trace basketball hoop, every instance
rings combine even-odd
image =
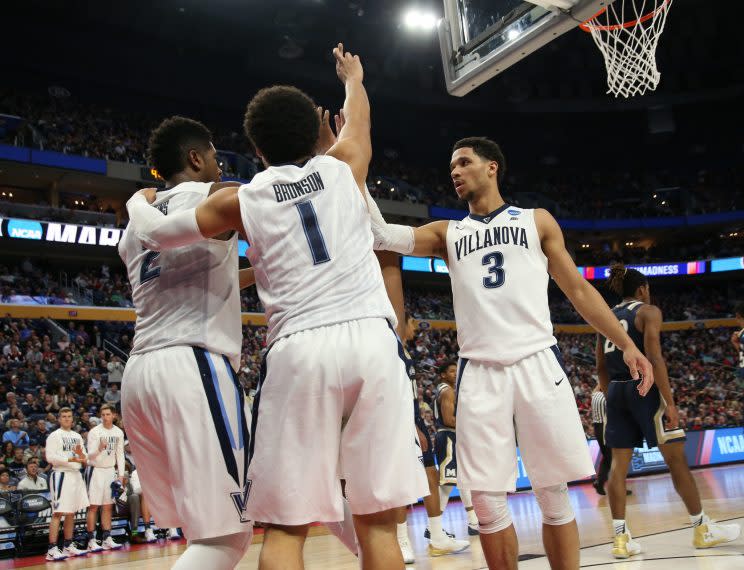
[[[673,0],[618,0],[580,25],[581,29],[591,34],[603,55],[607,71],[608,92],[618,96],[629,97],[643,94],[648,90],[655,90],[659,83],[661,76],[656,63],[656,51],[659,39],[664,29],[667,16]]]

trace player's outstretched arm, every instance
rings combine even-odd
[[[256,281],[255,276],[255,271],[253,267],[252,267],[239,270],[239,288],[242,289],[249,287],[255,284]]]
[[[166,216],[159,210],[149,205],[154,201],[155,189],[144,189],[135,194],[126,204],[132,227],[130,231],[135,231],[137,236],[146,248],[155,251],[160,251],[191,244],[206,238],[211,238],[230,230],[243,231],[238,198],[238,187],[230,186],[221,189],[211,195],[196,208]]]
[[[566,249],[562,232],[558,224],[551,214],[545,210],[539,209],[534,212],[543,251],[548,259],[548,269],[550,274],[583,318],[599,332],[611,341],[623,352],[624,360],[630,371],[632,378],[638,379],[640,374],[642,381],[639,385],[639,392],[644,396],[653,384],[653,370],[651,364],[635,345],[629,336],[597,290],[580,275],[574,262]]]
[[[679,416],[676,408],[665,362],[662,352],[660,338],[663,319],[662,311],[658,307],[651,305],[645,305],[638,310],[637,318],[644,337],[644,351],[653,367],[654,381],[658,388],[661,396],[664,400],[667,406],[665,413],[670,429],[677,429],[679,425]]]
[[[607,394],[607,390],[609,386],[609,377],[605,359],[602,339],[598,334],[597,336],[595,352],[596,365],[600,389],[605,394]]]
[[[363,69],[359,56],[345,51],[343,44],[339,43],[333,50],[337,74],[340,80],[344,84],[346,96],[342,112],[344,123],[338,134],[336,143],[328,150],[327,154],[349,164],[360,191],[364,188],[372,154],[370,104],[363,82]],[[321,126],[323,126],[323,115],[321,115]]]

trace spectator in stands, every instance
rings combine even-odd
[[[33,458],[42,459],[44,456],[44,451],[42,447],[39,443],[39,440],[31,436],[29,447],[24,450],[24,460],[27,464],[29,460]]]
[[[20,407],[21,410],[26,416],[44,413],[44,409],[39,400],[37,396],[30,392],[27,393],[23,402]]]
[[[17,487],[17,490],[22,491],[29,491],[31,490],[44,491],[48,490],[48,483],[46,479],[39,474],[39,460],[35,458],[30,458],[26,466],[26,473],[25,478],[21,479]]]
[[[111,385],[112,383],[121,385],[121,383],[124,369],[124,365],[121,360],[118,356],[114,355],[111,360],[107,365],[108,373],[108,384]]]
[[[44,419],[37,419],[35,426],[32,430],[31,436],[41,447],[45,447],[46,440],[50,432],[48,428],[47,423]]]
[[[10,420],[10,430],[5,432],[3,435],[3,442],[9,442],[16,446],[25,447],[29,445],[29,437],[26,431],[22,431],[20,428],[20,422],[16,419]]]
[[[14,450],[14,457],[13,461],[8,464],[7,467],[11,474],[12,478],[17,480],[21,479],[24,475],[26,470],[26,464],[24,458],[24,449],[17,446]]]
[[[108,385],[108,389],[104,395],[104,402],[118,407],[121,399],[121,394],[118,389],[118,384],[114,383]]]
[[[11,441],[7,441],[3,444],[2,467],[5,467],[14,460],[14,453],[15,447]]]
[[[4,468],[0,468],[0,492],[5,492],[12,491],[16,490],[16,486],[10,484],[10,473],[7,468],[3,467]]]
[[[63,351],[67,350],[70,345],[70,339],[67,335],[63,335],[62,339],[61,340],[57,342],[58,349],[62,351]]]

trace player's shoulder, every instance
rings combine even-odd
[[[637,307],[637,314],[641,315],[648,318],[662,318],[663,314],[661,309],[655,305],[641,302]]]

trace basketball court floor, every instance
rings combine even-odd
[[[628,519],[631,530],[645,550],[641,555],[625,561],[614,560],[609,553],[610,515],[606,497],[598,496],[589,484],[570,487],[570,497],[577,515],[582,541],[582,567],[612,570],[744,570],[744,536],[730,544],[707,550],[697,550],[692,547],[688,516],[674,490],[668,474],[631,479],[628,486],[634,491],[628,502]],[[736,522],[744,526],[744,463],[694,471],[707,513],[718,520]],[[54,563],[57,568],[103,568],[141,570],[157,570],[171,568],[186,543],[182,541],[130,547],[119,551]],[[436,558],[429,558],[423,536],[426,523],[426,514],[422,506],[409,510],[409,533],[417,558],[414,568],[422,570],[473,570],[487,568],[477,537],[471,537],[471,549],[460,554]],[[531,493],[520,493],[510,497],[510,505],[520,539],[521,568],[525,570],[544,570],[549,568],[540,540],[541,519],[538,507]],[[358,568],[356,560],[336,539],[319,526],[313,528],[305,549],[306,569],[311,570],[350,570]],[[467,538],[465,512],[459,503],[451,503],[443,517],[444,527],[461,537]],[[47,568],[43,556],[0,562],[0,570],[7,568]],[[254,544],[238,568],[247,570],[256,568],[262,535],[257,534]]]

